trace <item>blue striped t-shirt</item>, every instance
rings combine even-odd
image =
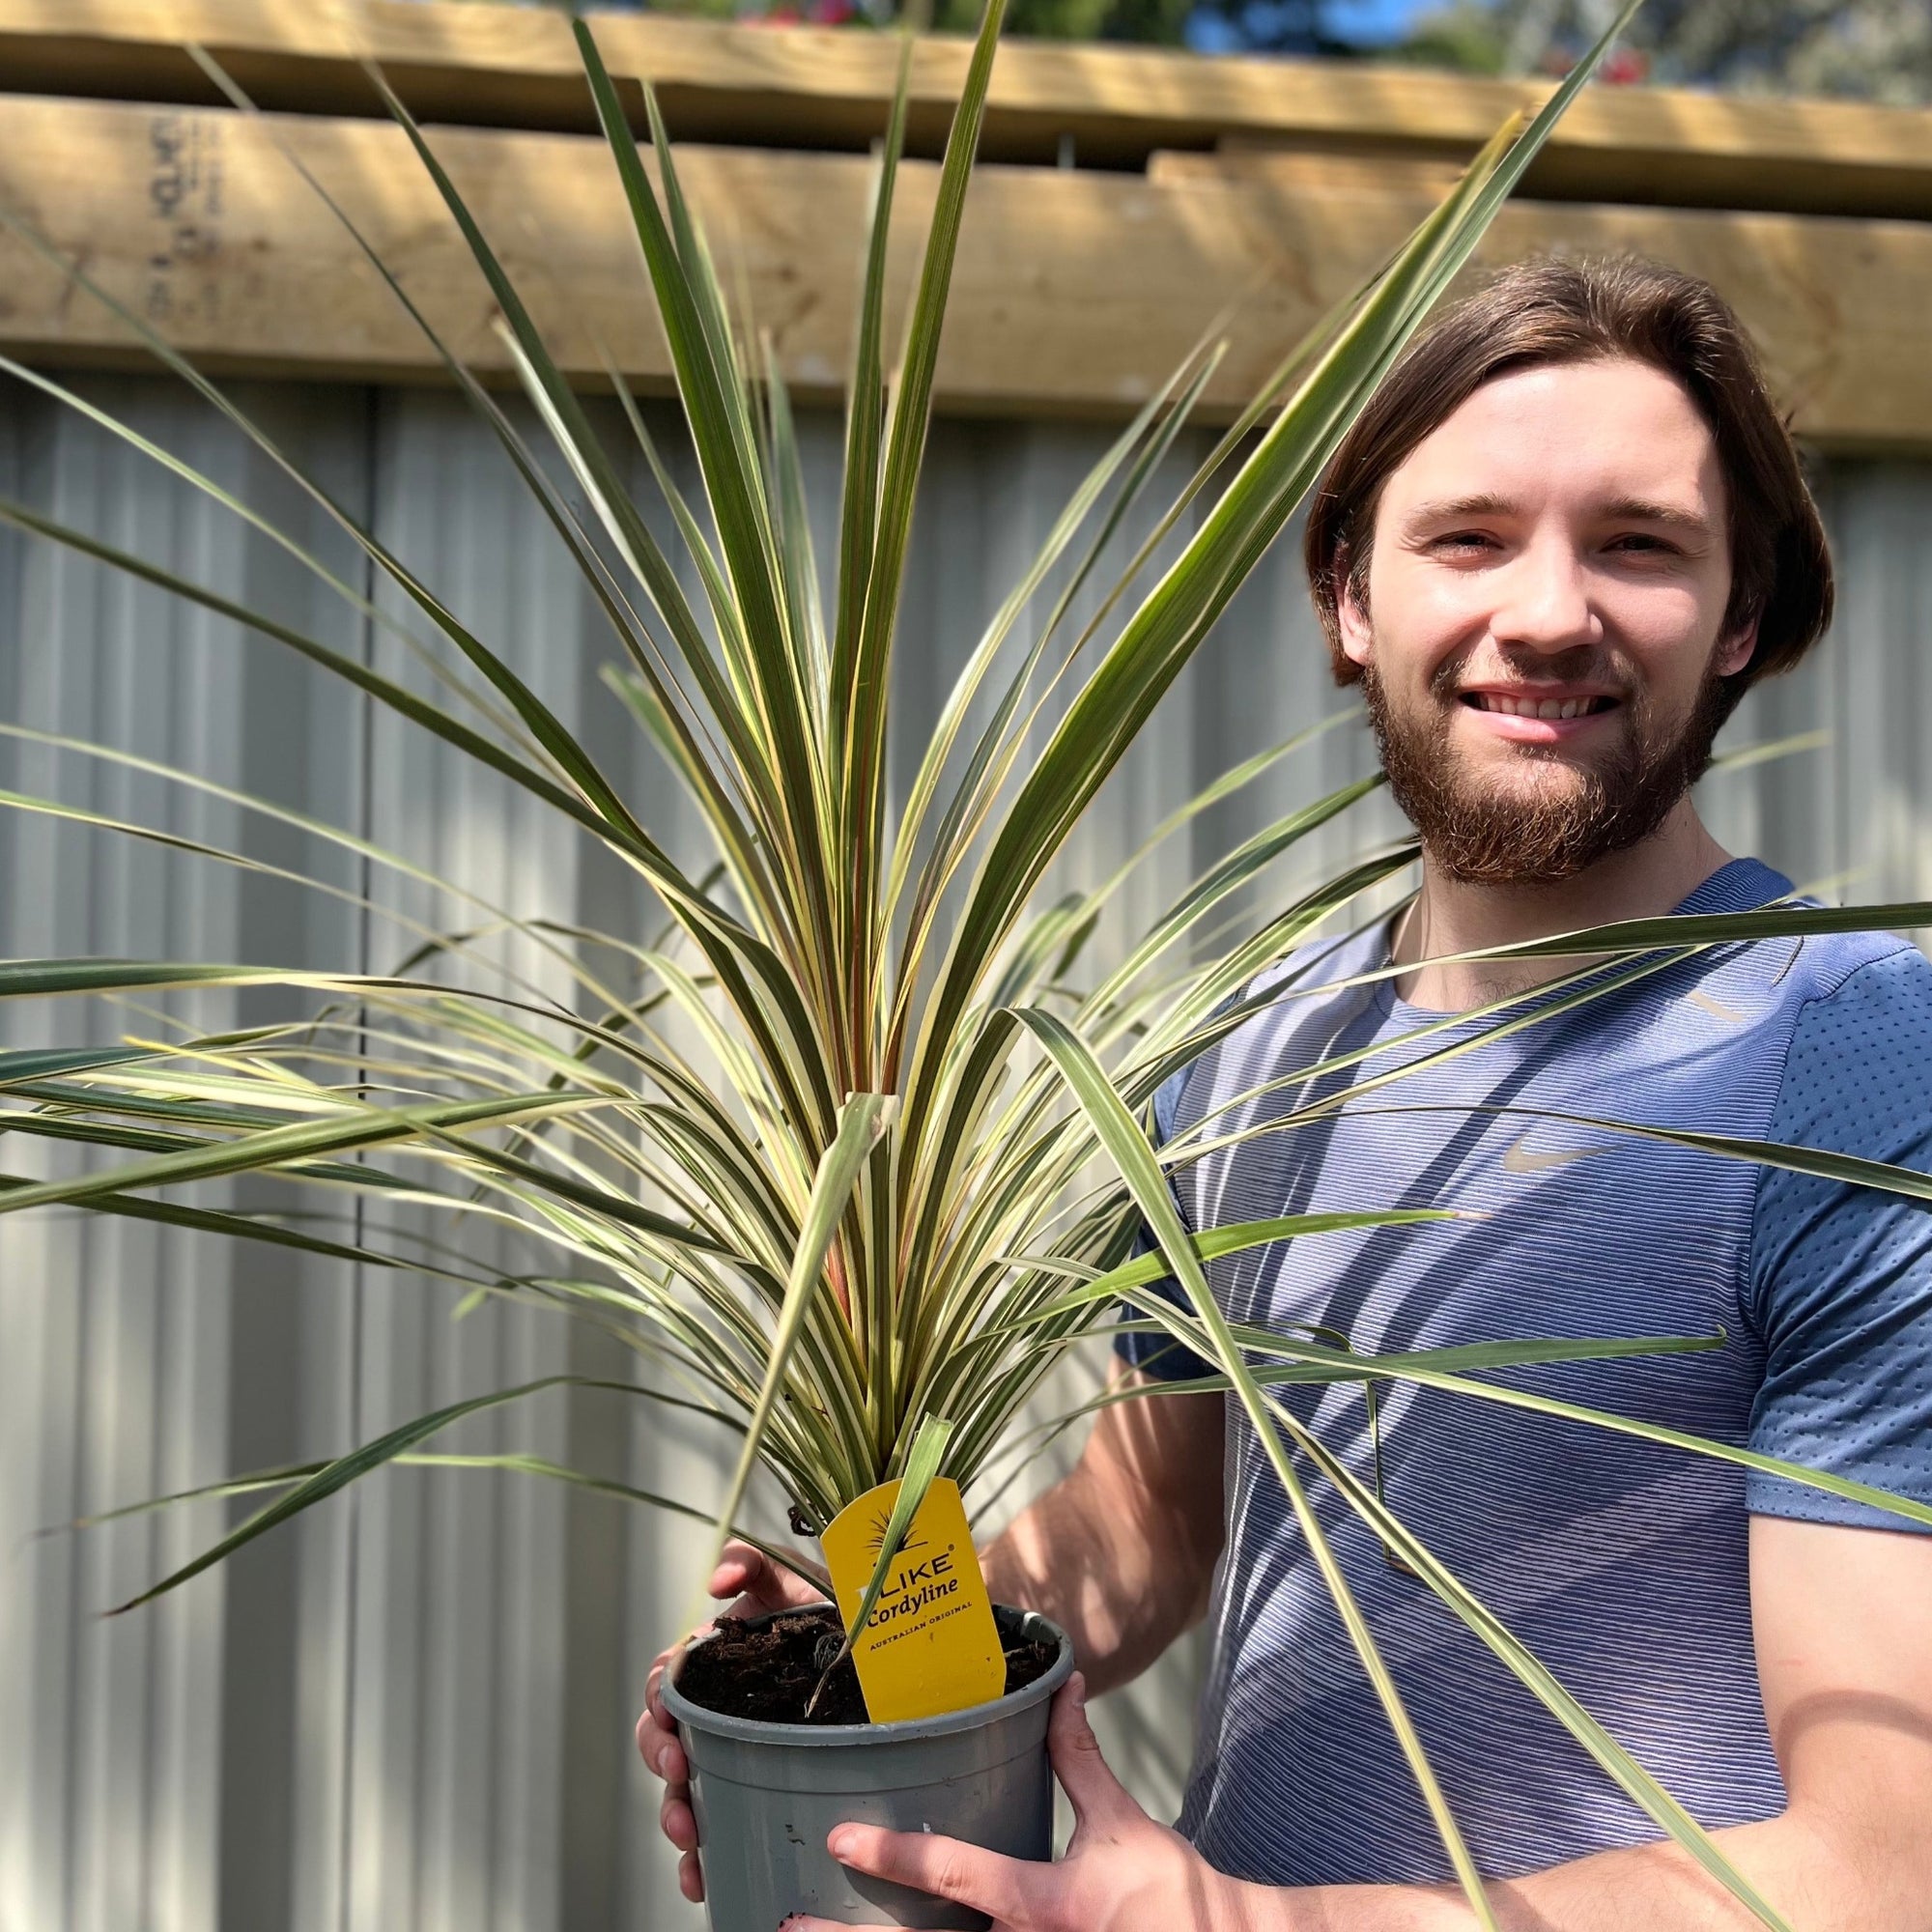
[[[1721,1352],[1513,1370],[1499,1380],[1818,1466],[1932,1503],[1932,1214],[1907,1200],[1520,1112],[1540,1108],[1824,1147],[1932,1169],[1932,965],[1900,940],[1858,935],[1723,948],[1358,1097],[1328,1117],[1178,1166],[1170,1181],[1190,1229],[1309,1210],[1420,1206],[1475,1210],[1472,1220],[1305,1237],[1210,1263],[1208,1279],[1230,1319],[1278,1328],[1320,1322],[1372,1352],[1513,1338],[1727,1334]],[[1388,1381],[1380,1386],[1382,1472],[1391,1508],[1707,1828],[1768,1817],[1785,1801],[1760,1706],[1746,1556],[1747,1512],[1899,1528],[1902,1520],[1791,1484],[1579,1424]],[[1264,1883],[1439,1882],[1451,1870],[1392,1731],[1243,1411],[1230,1400],[1226,1456],[1227,1540],[1210,1608],[1211,1659],[1180,1828],[1217,1868]],[[1423,1583],[1396,1567],[1332,1487],[1310,1483],[1319,1513],[1482,1870],[1501,1878],[1659,1835],[1653,1826]],[[1265,979],[1284,992],[1163,1089],[1154,1115],[1164,1144],[1221,1107],[1207,1131],[1230,1133],[1497,1025],[1426,1013],[1378,984],[1320,991],[1380,963],[1381,928],[1301,952]],[[1367,1481],[1374,1475],[1359,1384],[1290,1389],[1293,1408]],[[1743,910],[1791,893],[1790,883],[1755,861],[1733,861],[1680,910]],[[1121,1350],[1163,1377],[1206,1373],[1164,1337],[1122,1336]],[[1372,1057],[1256,1098],[1249,1090],[1364,1047]]]

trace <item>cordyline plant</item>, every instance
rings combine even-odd
[[[433,700],[289,627],[13,502],[0,517],[169,590],[306,657],[556,812],[630,868],[639,917],[632,931],[595,934],[519,918],[361,840],[252,798],[240,800],[446,893],[539,949],[573,989],[561,999],[490,962],[474,931],[436,934],[393,976],[334,976],[206,963],[23,960],[0,968],[11,997],[278,985],[314,1002],[303,1020],[185,1040],[0,1056],[6,1130],[116,1148],[139,1157],[58,1182],[6,1177],[0,1211],[66,1203],[380,1264],[560,1307],[605,1326],[685,1389],[605,1384],[702,1410],[743,1438],[715,1529],[722,1540],[762,1465],[810,1530],[882,1480],[906,1479],[855,1634],[916,1504],[938,1473],[973,1485],[1044,1375],[1074,1343],[1103,1331],[1161,1329],[1219,1368],[1181,1389],[1232,1389],[1258,1432],[1417,1777],[1479,1922],[1492,1923],[1476,1870],[1304,1489],[1319,1474],[1549,1709],[1633,1800],[1769,1925],[1781,1923],[1681,1809],[1277,1395],[1289,1383],[1392,1378],[1566,1416],[1780,1473],[1932,1523],[1932,1511],[1846,1481],[1477,1378],[1508,1365],[1719,1346],[1722,1337],[1527,1341],[1365,1357],[1339,1337],[1231,1327],[1208,1293],[1205,1263],[1267,1241],[1435,1216],[1420,1211],[1292,1216],[1187,1234],[1161,1173],[1214,1142],[1211,1121],[1156,1155],[1142,1122],[1155,1087],[1251,1013],[1254,977],[1414,861],[1411,845],[1374,853],[1231,939],[1211,929],[1281,856],[1372,787],[1351,784],[1265,828],[1212,866],[1125,953],[1078,980],[1102,907],[1131,870],[1039,911],[1035,895],[1054,859],[1635,6],[1529,123],[1507,126],[1381,271],[1280,365],[1122,564],[1104,560],[1187,423],[1219,357],[1205,344],[1094,465],[962,669],[902,800],[888,796],[887,693],[948,290],[1004,4],[989,0],[947,144],[924,258],[895,363],[885,354],[886,245],[907,103],[905,65],[879,160],[847,409],[836,550],[821,591],[791,411],[773,355],[745,354],[650,95],[650,165],[583,23],[574,29],[663,322],[703,501],[686,502],[615,369],[611,379],[703,592],[696,603],[454,186],[380,72],[370,73],[475,254],[518,376],[576,486],[566,493],[367,247],[572,556],[623,654],[607,684],[690,792],[715,847],[696,871],[664,845],[574,734],[486,642],[281,454],[262,429],[73,263],[61,266],[327,511],[440,640]],[[305,1217],[183,1204],[156,1191],[250,1173],[521,1232],[555,1256],[553,1272],[512,1277],[385,1248],[346,1214],[337,1239]],[[1535,1020],[1715,945],[1779,934],[1926,923],[1922,905],[1834,911],[1785,903],[1751,914],[1656,919],[1497,952],[1576,958]],[[193,1493],[279,1492],[216,1546],[133,1601],[144,1603],[469,1414],[572,1378],[555,1377],[439,1408],[336,1460]],[[390,621],[243,502],[45,376],[5,363],[270,535],[378,624]],[[1708,1151],[1932,1198],[1928,1178],[1818,1151],[1645,1129]],[[6,802],[259,870],[242,854],[13,793]],[[1279,751],[1230,771],[1160,829],[1156,840],[1261,773]],[[1150,559],[1193,509],[1196,528],[1151,583]],[[1437,1050],[1453,1055],[1531,1020],[1498,1004],[1495,1029]],[[438,1457],[575,1475],[533,1459]],[[781,1563],[823,1578],[799,1550],[761,1544]],[[1102,591],[1092,622],[1071,617],[1083,585]],[[485,983],[419,977],[431,957]],[[250,105],[211,59],[197,57],[241,110]],[[1282,1133],[1334,1101],[1267,1123]],[[625,984],[587,962],[624,959]],[[1162,1252],[1133,1256],[1143,1225]]]

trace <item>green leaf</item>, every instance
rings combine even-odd
[[[37,1082],[55,1075],[132,1065],[154,1057],[152,1049],[116,1048],[101,1049],[82,1048],[31,1049],[0,1053],[0,1088],[12,1087],[23,1082]]]
[[[930,1414],[923,1419],[914,1441],[874,1566],[847,1630],[843,1657],[866,1628],[913,1522],[942,1466],[955,1426],[950,1421]]]
[[[1194,1251],[1203,1263],[1293,1238],[1377,1227],[1413,1225],[1455,1221],[1468,1218],[1455,1209],[1338,1210],[1272,1217],[1208,1228],[1191,1237]],[[1131,1290],[1164,1280],[1171,1275],[1171,1267],[1161,1253],[1144,1255],[1094,1275],[1085,1286],[1034,1312],[1034,1319],[1044,1319],[1056,1313],[1122,1297]]]
[[[879,917],[882,930],[890,930],[916,860],[926,818],[978,695],[1017,624],[1052,570],[1071,546],[1113,479],[1126,467],[1106,512],[1066,575],[1065,584],[974,745],[930,840],[906,925],[900,994],[895,1006],[884,1061],[890,1070],[898,1067],[908,1005],[920,982],[920,966],[943,898],[1024,748],[1025,730],[1015,730],[1037,671],[1072,604],[1179,432],[1221,358],[1220,345],[1190,358],[1144,407],[1068,499],[1028,569],[1013,586],[955,680],[901,810]]]
[[[400,1465],[460,1469],[497,1470],[534,1475],[565,1484],[622,1502],[640,1504],[710,1525],[713,1513],[679,1500],[609,1478],[597,1476],[528,1454],[513,1453],[495,1455],[414,1454],[395,1459]],[[795,1549],[772,1542],[736,1523],[728,1533],[733,1539],[748,1544],[770,1561],[829,1595],[832,1581],[824,1569]]]
[[[929,1414],[922,1422],[909,1454],[896,1497],[882,1537],[879,1552],[835,1659],[824,1668],[807,1704],[806,1716],[809,1720],[835,1670],[850,1657],[854,1644],[866,1629],[916,1517],[938,1475],[955,1426],[951,1421]]]
[[[1015,1014],[1048,1052],[1119,1171],[1190,1300],[1215,1361],[1230,1378],[1255,1428],[1412,1772],[1465,1896],[1479,1922],[1494,1931],[1494,1921],[1480,1876],[1395,1685],[1273,1426],[1264,1399],[1214,1297],[1165,1180],[1137,1123],[1077,1035],[1049,1013],[1026,1009]]]
[[[1919,929],[1932,925],[1932,900],[1840,907],[1801,907],[1787,901],[1745,912],[1667,915],[1653,919],[1618,922],[1539,939],[1444,956],[1444,960],[1521,959],[1644,952],[1668,948],[1697,948],[1778,938]]]
[[[914,40],[908,31],[901,38],[897,74],[874,185],[854,347],[854,366],[848,392],[832,662],[828,670],[828,692],[850,689],[872,573],[886,391],[882,354],[886,265],[897,169],[904,142]],[[842,721],[834,709],[827,717],[842,760]]]
[[[1312,805],[1291,812],[1228,854],[1191,886],[1083,1005],[1083,1012],[1097,1011],[1193,928],[1208,911],[1252,880],[1284,853],[1383,784],[1380,773],[1337,789]]]
[[[1826,1149],[1720,1134],[1554,1109],[1470,1103],[1451,1107],[1430,1103],[1409,1103],[1359,1111],[1395,1113],[1454,1112],[1460,1115],[1516,1116],[1578,1125],[1680,1146],[1716,1155],[1932,1202],[1932,1174]]]
[[[1473,1380],[1455,1375],[1413,1367],[1398,1372],[1399,1378],[1475,1399],[1578,1422],[1790,1481],[1932,1528],[1932,1506],[1878,1488],[1783,1459],[1770,1457],[1735,1445],[1500,1384]]]
[[[703,1599],[703,1585],[715,1567],[755,1465],[758,1449],[783,1386],[787,1367],[810,1308],[823,1288],[823,1270],[853,1190],[876,1144],[892,1123],[896,1105],[892,1096],[871,1094],[851,1095],[840,1110],[837,1135],[821,1156],[800,1230],[796,1252],[767,1355],[765,1373],[750,1414],[743,1450],[728,1485],[724,1505],[718,1513],[712,1549],[700,1569],[694,1611],[684,1619],[686,1628],[696,1624]]]
[[[1216,1309],[1214,1323],[1176,1309],[1161,1298],[1128,1287],[1124,1293],[1191,1352],[1221,1360],[1218,1337],[1224,1333],[1237,1348],[1319,1365],[1321,1373],[1313,1377],[1267,1369],[1248,1372],[1255,1383],[1324,1379],[1372,1374],[1586,1425],[1783,1479],[1931,1527],[1932,1505],[1835,1474],[1719,1440],[1501,1383],[1477,1380],[1426,1350],[1364,1357],[1260,1330],[1234,1328]],[[1662,1354],[1702,1351],[1721,1344],[1721,1338],[1659,1338],[1463,1344],[1474,1360],[1461,1365],[1490,1368],[1632,1354]],[[1188,1268],[1176,1267],[1185,1283]]]
[[[290,1490],[194,1559],[109,1612],[118,1616],[157,1599],[211,1568],[280,1523],[285,1522],[464,1417],[580,1379],[557,1374],[452,1404],[407,1422],[344,1456],[317,1467]]]
[[[1734,748],[1713,756],[1712,772],[1736,772],[1809,751],[1827,749],[1833,742],[1833,732],[1819,729],[1784,735],[1780,738]]]
[[[135,1517],[183,1503],[227,1498],[278,1488],[288,1492],[188,1564],[108,1613],[116,1616],[166,1594],[267,1532],[384,1465],[508,1470],[544,1476],[626,1501],[639,1502],[708,1522],[711,1515],[677,1500],[527,1455],[451,1455],[408,1453],[416,1445],[467,1416],[559,1386],[612,1392],[704,1413],[734,1427],[730,1417],[639,1385],[560,1374],[459,1402],[418,1417],[340,1458],[277,1467],[152,1498],[78,1520],[66,1527],[79,1529]],[[777,1563],[829,1593],[830,1579],[821,1569],[797,1553],[737,1527],[732,1532]]]
[[[474,758],[587,828],[609,838],[615,832],[588,804],[434,705],[349,657],[321,644],[290,627],[164,569],[47,518],[19,503],[0,497],[0,522],[49,539],[227,618],[289,647]]]
[[[719,538],[739,610],[760,713],[758,722],[787,808],[782,829],[790,840],[789,862],[817,945],[830,944],[821,845],[823,798],[797,666],[784,649],[791,639],[778,585],[779,566],[740,386],[725,345],[722,361],[715,337],[723,323],[715,283],[686,209],[653,98],[645,91],[661,179],[672,219],[668,227],[642,165],[625,112],[587,25],[580,18],[572,24],[605,137],[615,160],[659,308]],[[673,226],[683,231],[684,248],[673,238]]]
[[[405,1265],[398,1259],[362,1246],[340,1243],[306,1235],[253,1214],[201,1208],[145,1200],[115,1191],[95,1195],[83,1205],[93,1210],[182,1229],[290,1248],[323,1258],[387,1268]],[[7,1193],[35,1184],[24,1177],[0,1174],[0,1202]],[[0,1130],[4,1130],[4,1117],[0,1117]]]
[[[564,1092],[418,1107],[356,1109],[343,1119],[299,1123],[203,1145],[101,1173],[18,1186],[0,1194],[0,1214],[58,1204],[92,1205],[98,1198],[121,1195],[131,1189],[161,1186],[279,1168],[319,1155],[377,1147],[422,1137],[436,1130],[496,1125],[606,1103],[600,1095]]]
[[[456,694],[505,735],[515,739],[521,734],[515,720],[461,679],[408,629],[327,568],[312,553],[213,478],[140,434],[129,425],[43,373],[0,355],[0,370],[37,388],[119,440],[224,508],[295,559],[363,619],[396,639],[437,681]],[[0,225],[11,218],[0,209]],[[51,249],[41,250],[54,260]]]
[[[1283,1406],[1270,1404],[1277,1419],[1385,1544],[1459,1617],[1564,1726],[1621,1789],[1708,1874],[1775,1932],[1791,1932],[1787,1922],[1723,1855],[1708,1833],[1615,1739],[1532,1654],[1321,1441]]]
[[[886,440],[865,601],[855,646],[833,664],[832,704],[844,715],[838,825],[852,861],[851,877],[859,929],[870,934],[879,889],[888,680],[913,518],[915,493],[929,425],[932,392],[949,292],[1006,0],[986,0],[949,133],[918,288],[913,299]]]

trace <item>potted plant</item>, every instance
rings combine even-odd
[[[668,338],[703,501],[686,501],[621,377],[611,377],[702,592],[693,599],[489,245],[398,99],[371,73],[470,243],[525,390],[573,479],[560,488],[503,410],[416,317],[580,568],[619,650],[607,686],[684,783],[714,844],[701,862],[667,848],[587,751],[523,680],[371,534],[341,521],[437,641],[447,701],[426,697],[293,630],[14,502],[0,518],[165,586],[310,658],[552,810],[629,868],[639,918],[622,933],[577,935],[484,907],[546,953],[573,989],[567,1000],[486,968],[467,932],[437,933],[395,974],[348,978],[218,964],[23,961],[0,969],[14,996],[281,982],[320,1001],[302,1021],[156,1046],[14,1055],[1,1067],[10,1128],[84,1138],[136,1157],[73,1179],[13,1186],[0,1212],[66,1202],[396,1265],[406,1256],[276,1215],[184,1205],[156,1191],[244,1173],[432,1205],[455,1225],[510,1223],[556,1255],[553,1273],[474,1280],[475,1292],[537,1298],[615,1332],[664,1377],[621,1393],[695,1408],[741,1439],[719,1508],[642,1496],[731,1531],[760,1469],[790,1504],[799,1544],[753,1538],[772,1559],[825,1583],[809,1543],[882,1484],[897,1484],[854,1605],[796,1639],[794,1708],[734,1718],[682,1685],[720,1932],[767,1927],[788,1909],[948,1924],[932,1900],[857,1895],[823,1850],[824,1826],[860,1808],[1039,1857],[1049,1849],[1044,1702],[1072,1665],[1064,1636],[1005,1608],[1009,1690],[971,1708],[919,1720],[803,1721],[871,1624],[910,1527],[942,1482],[971,1490],[1047,1370],[1073,1345],[1121,1323],[1162,1329],[1208,1358],[1255,1423],[1318,1557],[1326,1548],[1301,1481],[1321,1472],[1660,1824],[1775,1925],[1702,1833],[1271,1392],[1285,1382],[1402,1378],[1490,1401],[1528,1400],[1470,1373],[1528,1361],[1712,1346],[1710,1338],[1534,1342],[1378,1359],[1332,1339],[1231,1329],[1207,1290],[1204,1260],[1288,1237],[1427,1214],[1296,1217],[1185,1233],[1140,1119],[1158,1083],[1240,1021],[1255,974],[1401,872],[1413,849],[1375,851],[1228,941],[1208,928],[1269,866],[1372,788],[1351,784],[1273,824],[1218,862],[1124,955],[1086,970],[1094,926],[1124,874],[1040,910],[1034,900],[1052,860],[1634,7],[1527,124],[1507,126],[1381,272],[1285,359],[1124,561],[1110,547],[1191,416],[1220,352],[1205,342],[1095,464],[972,655],[901,797],[888,797],[885,731],[898,608],[949,283],[1004,7],[989,0],[952,128],[903,348],[888,364],[886,244],[905,122],[905,69],[883,145],[858,319],[835,557],[814,555],[790,406],[775,361],[741,343],[653,101],[641,153],[587,27],[574,28]],[[522,1401],[556,1378],[443,1406],[327,1463],[235,1483],[272,1497],[231,1534],[123,1607],[148,1602],[479,1408]],[[1684,945],[1811,929],[1836,916],[1783,906],[1712,924],[1658,921],[1543,945],[1647,970]],[[1826,1155],[1736,1143],[1715,1150],[1912,1191],[1922,1179]],[[1396,1723],[1480,1921],[1490,1921],[1471,1861],[1410,1731]],[[270,438],[134,315],[128,328],[279,463]],[[1259,774],[1274,753],[1230,772],[1155,837]],[[1150,559],[1193,504],[1199,526],[1157,576]],[[1362,1662],[1399,1719],[1397,1691],[1356,1618]],[[1075,627],[1075,592],[1105,582],[1099,616]],[[1924,1517],[1853,1484],[1785,1471]],[[1872,908],[1862,923],[1894,924],[1923,908]],[[49,377],[12,371],[80,406]]]

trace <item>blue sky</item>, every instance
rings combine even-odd
[[[1328,18],[1330,26],[1344,38],[1366,44],[1381,44],[1401,39],[1415,16],[1428,10],[1422,0],[1330,0]]]
[[[1185,43],[1198,51],[1211,53],[1239,52],[1258,45],[1276,45],[1285,31],[1306,31],[1305,0],[1199,0],[1185,27]],[[1415,17],[1431,9],[1435,0],[1326,0],[1321,13],[1324,31],[1368,49],[1402,40]]]

